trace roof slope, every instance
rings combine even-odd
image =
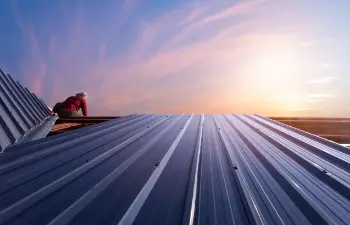
[[[0,68],[0,152],[10,145],[19,142],[37,127],[40,125],[52,114],[44,102],[26,88],[22,87],[20,83],[14,81],[9,74],[5,74]]]
[[[0,159],[0,224],[194,224],[350,224],[350,151],[346,148],[315,136],[256,115],[131,115],[51,137],[11,147]]]

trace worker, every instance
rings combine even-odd
[[[87,98],[88,96],[86,92],[83,92],[76,94],[76,96],[72,96],[68,98],[63,102],[58,110],[58,114],[60,118],[79,117],[87,116]],[[78,111],[81,110],[82,114]]]

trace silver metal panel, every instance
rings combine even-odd
[[[23,93],[21,89],[17,86],[15,81],[7,74],[6,76],[5,74],[5,79],[7,79],[8,83],[12,89],[16,94],[24,106],[25,108],[33,119],[34,123],[36,123],[40,122],[40,119],[36,113],[34,108],[30,106],[30,105],[27,98],[26,97]]]
[[[22,87],[23,86],[18,83],[20,82],[14,82],[21,91],[21,93],[28,103],[31,109],[33,109],[33,110],[35,114],[39,119],[40,120],[44,119],[46,116],[42,109],[41,111],[40,108],[36,105],[35,105],[33,101],[32,96],[28,90]]]
[[[23,110],[24,115],[28,118],[32,127],[35,123],[35,121],[34,119],[28,110],[23,100],[21,99],[19,94],[16,89],[14,89],[4,73],[1,73],[0,76],[1,81],[3,82],[7,90],[7,91],[11,93],[11,97],[13,98],[15,102],[19,107],[22,112]]]
[[[43,100],[38,98],[33,92],[32,95],[36,100],[37,103],[38,101],[38,104],[42,106],[43,110],[47,112],[48,115],[52,114],[51,113],[51,111],[48,107],[44,102]]]
[[[24,113],[21,109],[19,104],[17,104],[15,97],[14,99],[14,94],[11,92],[10,92],[2,78],[1,73],[0,71],[0,97],[5,103],[3,104],[11,105],[9,106],[13,109],[11,110],[15,115],[16,113],[18,117],[21,121],[19,124],[23,123],[25,126],[24,130],[30,129],[31,125],[32,126],[31,122],[28,117],[26,117]]]
[[[7,75],[0,70],[0,125],[0,152],[2,152],[9,146],[13,144],[32,139],[28,138],[33,136],[29,133],[45,134],[42,132],[34,131],[41,128],[51,115],[50,111],[47,106],[40,101],[34,94],[30,93],[27,89],[22,87],[19,83],[14,81],[9,75]],[[34,136],[38,138],[40,136]]]
[[[350,177],[349,164],[350,150],[336,144],[257,115],[131,115],[58,135],[10,147],[0,159],[0,224],[209,224],[350,224]]]
[[[43,105],[36,96],[36,95],[32,93],[26,88],[25,89],[25,90],[30,98],[31,98],[33,105],[34,103],[35,108],[37,108],[39,110],[43,117],[44,118],[51,114],[51,112],[46,105]]]

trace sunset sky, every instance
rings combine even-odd
[[[49,106],[71,95],[81,91],[89,92],[88,107],[90,115],[123,115],[135,113],[257,113],[268,116],[350,116],[350,0],[243,0],[239,1],[201,0],[60,0],[0,0],[0,68],[40,96]]]

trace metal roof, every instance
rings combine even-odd
[[[257,115],[132,115],[39,140],[10,147],[0,159],[0,224],[85,224],[226,224],[350,224],[350,150],[332,142]]]
[[[25,88],[19,83],[13,80],[10,75],[6,74],[0,69],[0,152],[10,145],[22,141],[39,126],[48,121],[51,114],[51,112],[42,100]]]

